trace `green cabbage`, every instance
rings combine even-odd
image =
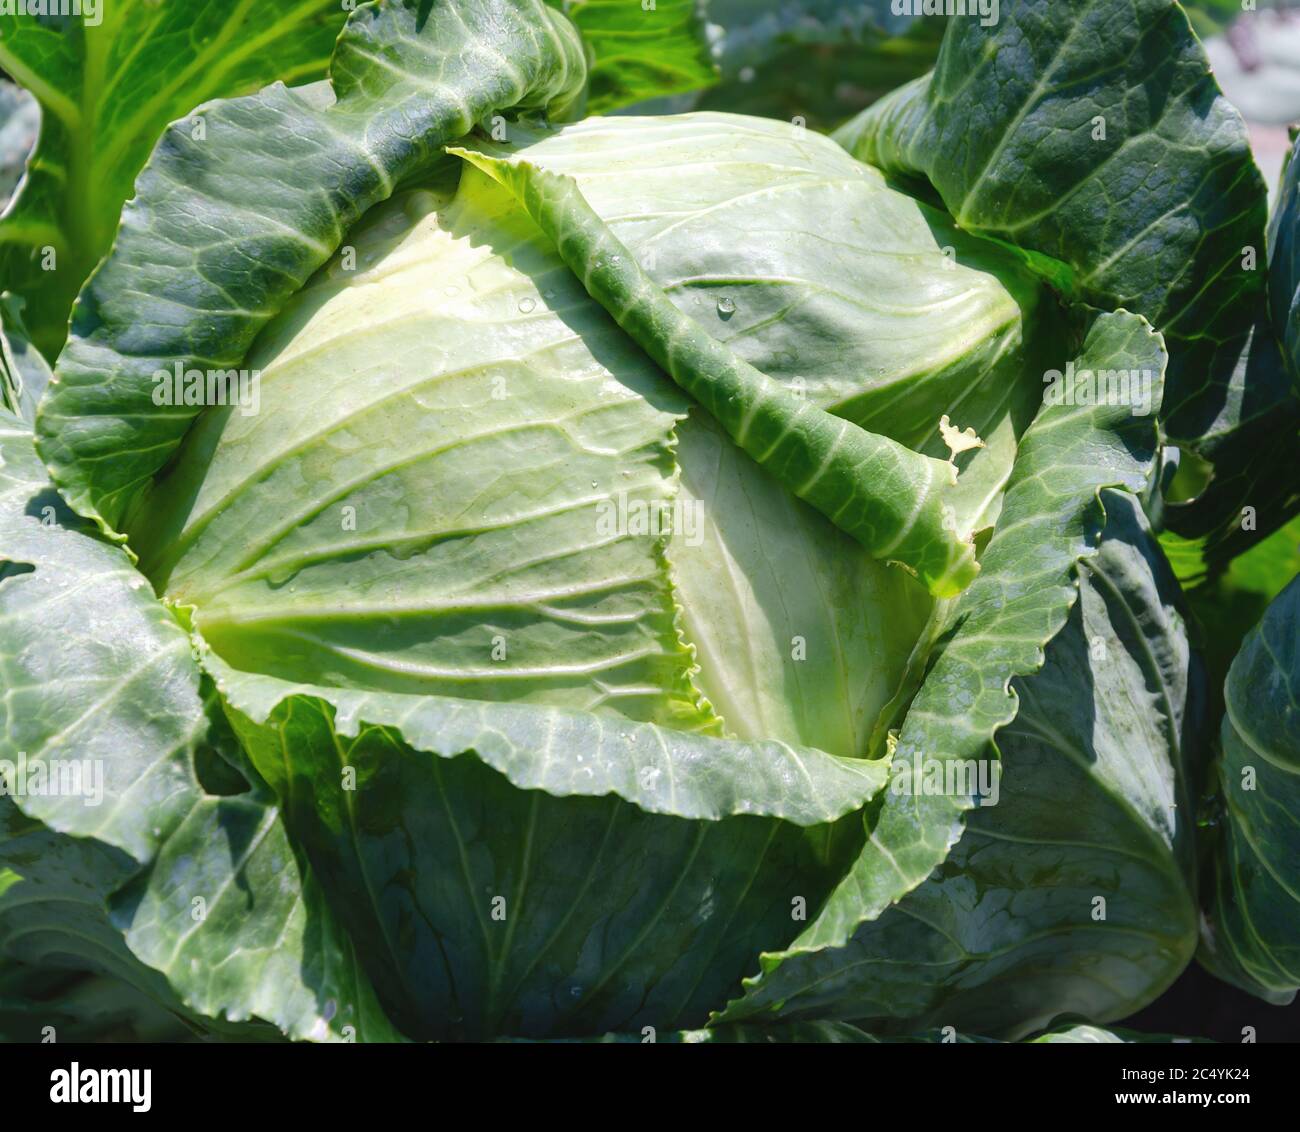
[[[76,1032],[97,981],[36,981],[31,969],[67,968],[111,981],[112,1034],[156,1026],[139,994],[213,1037],[339,1040],[989,1041],[1131,1041],[1102,1029],[1157,998],[1193,960],[1273,1002],[1295,993],[1295,584],[1279,597],[1226,676],[1202,660],[1184,585],[1204,604],[1237,555],[1296,514],[1295,206],[1300,163],[1291,162],[1271,225],[1241,120],[1220,94],[1182,9],[1166,0],[1110,0],[1077,7],[1005,0],[1001,21],[949,20],[936,64],[827,136],[793,123],[719,111],[604,115],[605,109],[702,85],[695,17],[671,4],[661,60],[639,55],[613,6],[592,2],[569,18],[540,0],[380,0],[349,15],[322,82],[196,89],[226,96],[167,127],[146,162],[135,122],[118,145],[139,171],[113,239],[87,243],[66,343],[45,302],[63,287],[10,267],[0,332],[0,908],[0,1028],[29,1026],[24,1000],[48,985]],[[764,36],[718,0],[723,99]],[[68,212],[42,174],[19,187],[13,216]],[[77,68],[33,28],[0,58]],[[316,47],[285,61],[284,78],[316,78]],[[305,0],[284,17],[331,29]],[[76,151],[80,136],[48,136],[47,152]],[[894,25],[865,18],[876,50]],[[111,185],[93,218],[117,215]]]

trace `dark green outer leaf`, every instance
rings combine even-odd
[[[1195,445],[1221,414],[1237,356],[1261,305],[1264,274],[1242,264],[1248,248],[1263,259],[1266,195],[1240,117],[1221,95],[1183,11],[1169,0],[1094,0],[1069,4],[1048,0],[1008,0],[995,27],[983,28],[977,19],[951,19],[935,72],[881,101],[840,131],[836,138],[859,157],[888,171],[928,176],[961,227],[1035,250],[1069,267],[1071,292],[1103,310],[1127,309],[1145,316],[1167,339],[1171,359],[1164,417],[1170,437]],[[1093,140],[1098,118],[1104,119],[1105,138]]]
[[[138,964],[108,919],[106,901],[111,892],[131,875],[133,864],[125,855],[95,840],[64,836],[27,817],[10,797],[0,797],[0,953],[47,968],[90,968],[125,980],[159,1002],[171,998],[162,977]]]
[[[839,0],[705,0],[712,50],[725,77],[732,78],[743,66],[759,64],[771,58],[778,45],[798,45],[806,51],[811,47],[842,43],[863,44],[879,37],[900,35],[915,23],[918,17],[910,12],[896,12],[894,0],[858,0],[847,4]]]
[[[175,407],[161,414],[153,401],[155,371],[237,368],[257,332],[332,254],[356,219],[404,180],[428,170],[446,144],[490,114],[513,111],[562,111],[580,95],[585,75],[581,46],[571,26],[536,0],[451,0],[435,5],[422,20],[417,0],[356,9],[331,62],[332,92],[271,87],[254,96],[205,106],[202,140],[188,122],[170,126],[137,184],[112,253],[84,288],[74,313],[72,332],[38,422],[41,453],[73,508],[112,529],[176,448],[201,406]]]
[[[122,205],[164,125],[207,99],[246,94],[275,79],[293,83],[323,78],[329,54],[347,13],[340,0],[278,0],[273,4],[224,0],[113,0],[98,5],[101,23],[89,26],[79,16],[43,18],[32,15],[7,15],[0,24],[0,65],[41,103],[41,133],[28,178],[12,212],[0,221],[0,280],[28,299],[36,345],[52,360],[65,340],[72,300],[98,260],[109,250]],[[44,258],[47,247],[56,255],[52,271]]]
[[[150,867],[110,900],[111,920],[137,961],[162,974],[187,1007],[201,1019],[240,1021],[264,1019],[298,1040],[388,1042],[402,1040],[378,1004],[351,942],[327,907],[319,885],[290,842],[279,810],[258,796],[199,797]]]
[[[1019,699],[1010,682],[1040,670],[1046,645],[1061,631],[1077,595],[1076,563],[1096,553],[1104,513],[1098,495],[1107,486],[1139,493],[1150,474],[1157,443],[1152,419],[1133,417],[1125,406],[1045,406],[1023,439],[998,526],[982,561],[982,573],[958,602],[955,628],[908,711],[896,752],[895,769],[910,767],[914,758],[947,760],[988,758],[990,740],[1018,716]],[[863,853],[818,918],[788,952],[763,956],[763,974],[721,1016],[724,1021],[745,1020],[773,1011],[826,978],[826,972],[852,964],[852,950],[840,951],[861,925],[874,921],[942,864],[962,834],[962,819],[975,800],[969,795],[896,794],[890,786]],[[1164,367],[1163,345],[1144,320],[1124,312],[1098,317],[1075,364],[1078,371],[1101,368],[1137,368],[1152,372],[1157,401]],[[852,1005],[844,1005],[839,1016],[853,1018]]]
[[[807,1022],[759,1026],[739,1025],[662,1033],[649,1026],[638,1032],[610,1032],[597,1037],[553,1039],[557,1043],[574,1044],[879,1044],[879,1038],[851,1024],[842,1022]],[[517,1043],[528,1039],[500,1039],[504,1043]]]
[[[1280,193],[1269,226],[1270,271],[1269,276],[1269,301],[1272,324],[1282,348],[1295,389],[1300,393],[1300,159],[1293,146],[1282,176]]]
[[[209,655],[234,725],[252,759],[281,797],[294,843],[303,847],[392,1018],[413,1038],[551,1037],[696,1025],[735,988],[767,941],[789,940],[816,910],[861,846],[862,827],[856,811],[882,779],[883,767],[800,752],[806,778],[774,744],[745,744],[556,709],[309,687],[231,670]]]
[[[126,982],[86,972],[57,970],[0,959],[0,1042],[39,1042],[52,1036],[56,1042],[184,1042],[193,1040],[196,1031]]]
[[[1300,398],[1267,320],[1262,318],[1243,347],[1231,378],[1223,411],[1205,435],[1198,455],[1211,466],[1209,483],[1189,502],[1164,502],[1163,524],[1180,538],[1196,543],[1204,567],[1214,576],[1228,563],[1269,536],[1300,510],[1300,465],[1294,456],[1300,447]]]
[[[1246,552],[1235,557],[1221,575],[1207,578],[1205,560],[1198,544],[1183,541],[1167,532],[1161,535],[1161,543],[1186,593],[1188,604],[1202,630],[1199,646],[1206,663],[1211,688],[1219,707],[1211,714],[1216,717],[1222,712],[1222,690],[1229,670],[1248,633],[1257,626],[1270,603],[1300,571],[1300,516]]]
[[[65,836],[23,817],[10,799],[0,797],[0,952],[46,969],[90,970],[120,980],[202,1033],[244,1041],[278,1038],[282,1032],[298,1039],[380,1041],[400,1040],[376,1005],[368,983],[355,966],[351,946],[338,932],[311,877],[300,872],[275,809],[248,799],[202,798],[165,846],[154,864],[130,879],[132,867],[123,855],[95,840]]]
[[[1210,867],[1209,909],[1203,932],[1201,960],[1215,974],[1271,1002],[1290,1002],[1300,986],[1300,794],[1300,581],[1298,577],[1283,591],[1245,641],[1228,674],[1225,690],[1226,711],[1221,734],[1221,754],[1216,766],[1219,830]]]
[[[1181,537],[1200,541],[1203,558],[1212,576],[1228,562],[1259,542],[1300,511],[1300,461],[1295,460],[1300,443],[1300,265],[1296,234],[1300,224],[1300,164],[1293,158],[1287,164],[1269,227],[1268,302],[1236,360],[1219,414],[1203,435],[1198,452],[1213,465],[1212,476],[1204,492],[1188,503],[1169,504],[1164,521]]]
[[[1291,159],[1286,168],[1269,227],[1268,306],[1260,314],[1233,367],[1218,415],[1205,429],[1198,446],[1198,455],[1211,465],[1209,483],[1189,502],[1167,502],[1163,522],[1182,539],[1195,540],[1210,577],[1218,575],[1227,563],[1270,535],[1300,510],[1300,463],[1294,458],[1300,443],[1300,279],[1296,242],[1300,164]]]

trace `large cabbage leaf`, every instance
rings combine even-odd
[[[1207,897],[1209,913],[1204,926],[1201,960],[1212,972],[1274,1003],[1291,1002],[1300,984],[1300,894],[1295,867],[1300,848],[1300,601],[1300,577],[1290,582],[1247,638],[1228,673],[1225,689],[1226,706],[1214,776],[1213,855]]]
[[[1300,264],[1295,243],[1300,192],[1300,164],[1291,156],[1286,165],[1268,229],[1268,298],[1235,362],[1220,412],[1206,432],[1201,447],[1213,463],[1208,470],[1202,460],[1188,460],[1188,470],[1195,474],[1176,478],[1165,507],[1170,532],[1165,539],[1185,561],[1193,556],[1194,564],[1179,574],[1194,584],[1222,573],[1228,563],[1274,532],[1300,509],[1300,477],[1294,474],[1296,446],[1300,440],[1300,337],[1297,333],[1297,296],[1300,292]],[[1242,634],[1257,618],[1253,617],[1232,640],[1233,652]],[[1179,488],[1179,478],[1190,481],[1191,495]]]
[[[264,787],[233,795],[209,794],[198,780],[204,758],[221,758],[187,634],[154,596],[123,550],[100,541],[58,498],[35,454],[30,430],[10,414],[0,412],[0,684],[0,751],[7,782],[0,809],[0,940],[8,952],[28,961],[94,967],[127,980],[169,1006],[211,1019],[263,1019],[295,1037],[391,1036],[357,968],[350,942],[334,927],[315,884],[300,863]]]

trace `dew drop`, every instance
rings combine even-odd
[[[520,311],[525,314],[531,313],[535,309],[536,305],[535,301],[531,298],[526,297],[520,300],[518,306]]]
[[[729,297],[723,296],[718,298],[716,306],[719,316],[725,320],[735,313],[736,309],[736,303]]]

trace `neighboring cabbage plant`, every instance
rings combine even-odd
[[[829,138],[796,123],[712,111],[664,116],[584,116],[588,96],[620,88],[600,54],[600,3],[572,21],[539,0],[396,0],[358,7],[334,47],[327,80],[210,102],[166,128],[139,176],[106,256],[81,289],[52,374],[29,345],[20,302],[4,308],[0,464],[0,949],[16,962],[91,971],[130,985],[202,1033],[319,1040],[576,1039],[608,1034],[631,1040],[1115,1039],[1097,1028],[1153,1001],[1203,948],[1215,971],[1277,1000],[1295,992],[1297,908],[1241,881],[1244,858],[1282,892],[1295,894],[1295,602],[1284,596],[1249,642],[1228,683],[1216,830],[1196,828],[1217,712],[1158,533],[1168,523],[1208,572],[1300,508],[1295,477],[1294,166],[1266,244],[1265,186],[1180,7],[1155,0],[1003,4],[1001,21],[950,20],[934,73],[900,88]],[[1233,794],[1245,744],[1267,763],[1249,800]]]

